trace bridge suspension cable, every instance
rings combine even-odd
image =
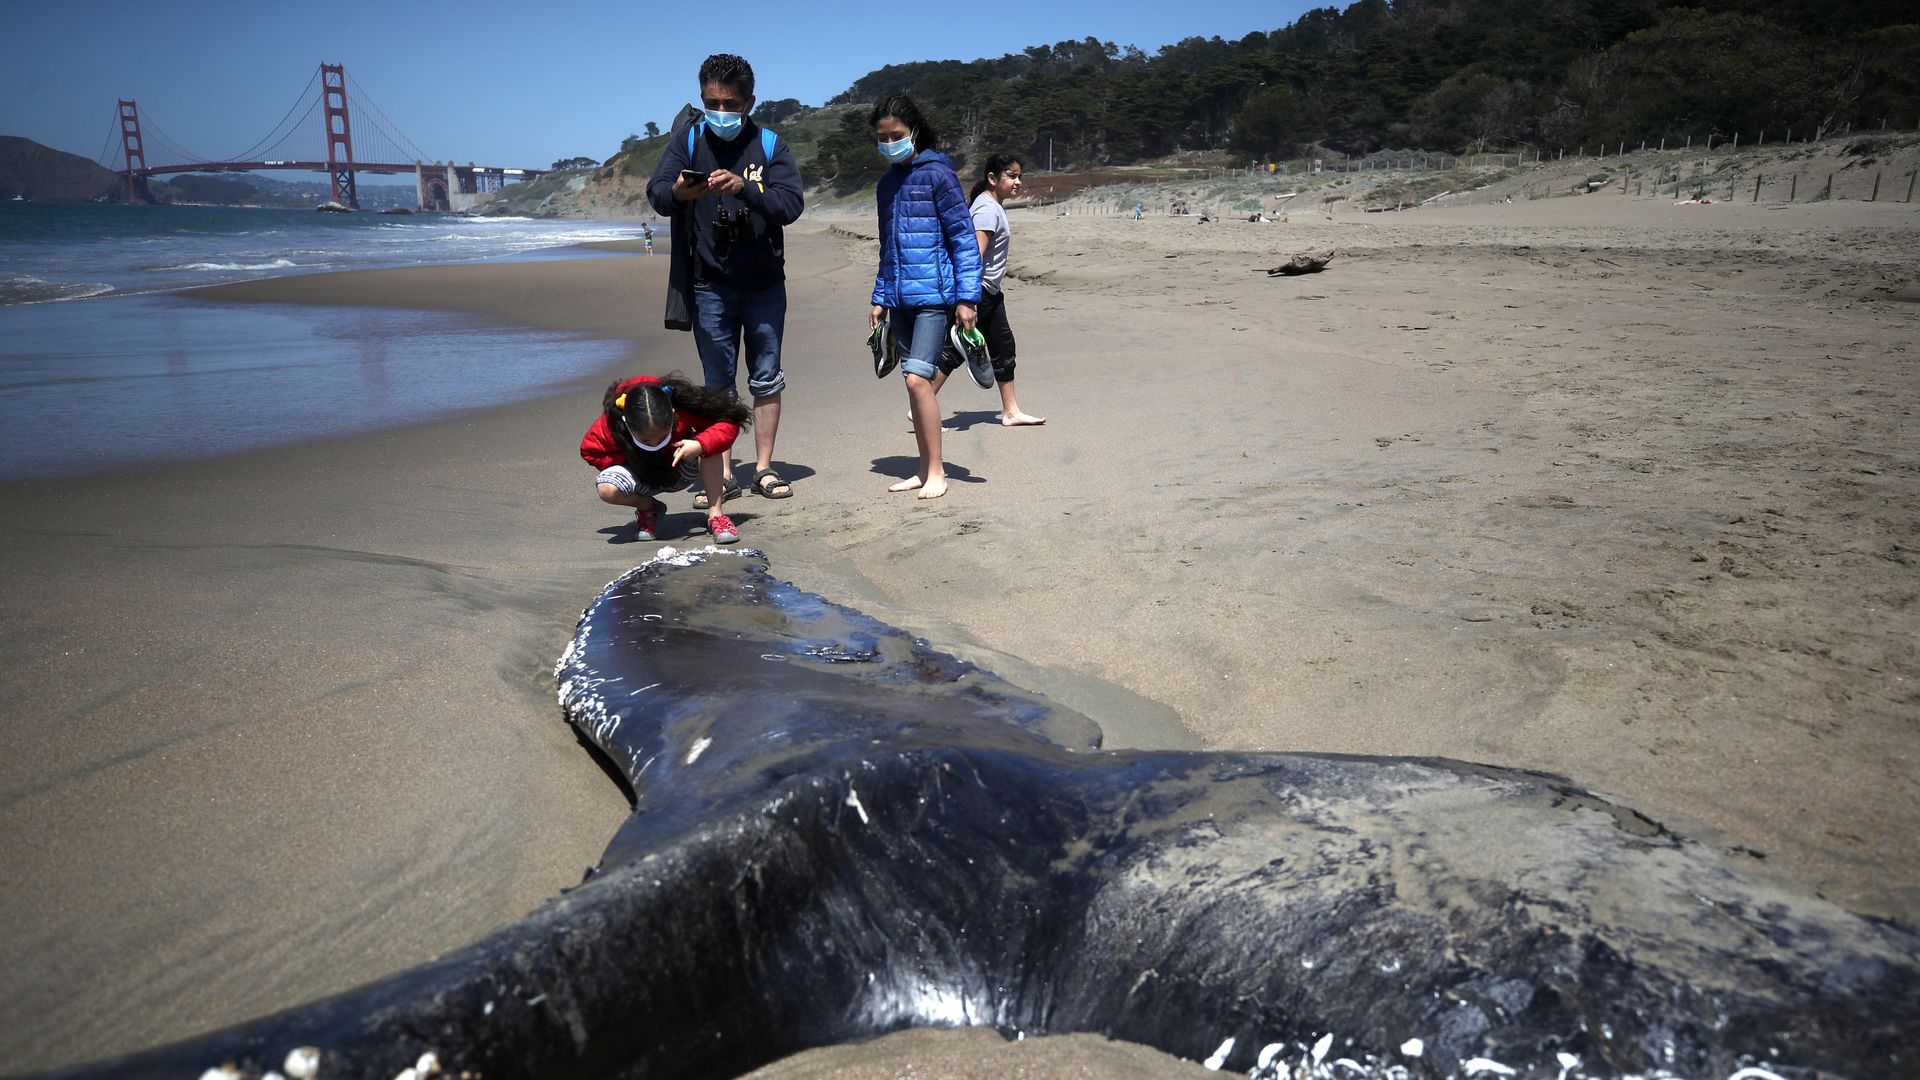
[[[171,139],[157,123],[150,112],[143,110],[141,114],[141,125],[143,134],[148,141],[157,141],[160,146],[174,154],[178,158],[177,164],[199,164],[210,163],[217,159],[203,157],[186,151]]]
[[[284,117],[255,145],[227,159],[235,161],[261,160],[267,152],[278,148],[300,127],[318,106],[320,97],[312,92],[320,74],[317,66],[308,83],[294,100]],[[304,101],[308,107],[298,121],[289,124]]]
[[[98,164],[113,171],[121,171],[125,165],[117,167],[114,163],[121,160],[122,153],[116,152],[114,148],[121,132],[120,120],[117,115],[111,123],[102,149],[95,159]]]
[[[354,92],[354,101],[370,110],[377,119],[372,125],[388,140],[396,154],[406,153],[406,160],[417,162],[429,162],[435,160],[427,155],[388,118],[359,83],[348,74],[347,81]]]

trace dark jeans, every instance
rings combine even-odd
[[[780,355],[787,301],[784,281],[756,290],[744,290],[726,282],[709,280],[695,282],[693,335],[703,368],[705,386],[735,390],[741,342],[745,341],[750,393],[756,398],[781,393],[785,384]]]

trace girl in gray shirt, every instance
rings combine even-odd
[[[1003,202],[1020,192],[1022,168],[1019,159],[995,154],[986,161],[981,179],[972,187],[970,211],[982,257],[981,295],[977,325],[986,338],[1002,403],[1000,423],[1008,427],[1043,425],[1047,418],[1026,413],[1019,407],[1014,386],[1016,341],[1005,311],[1003,288],[1010,244],[1010,229]],[[935,392],[965,360],[951,347],[943,354],[934,384]]]

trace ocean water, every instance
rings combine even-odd
[[[448,415],[448,381],[457,371],[462,400],[485,405],[532,396],[610,364],[628,345],[548,332],[499,330],[450,313],[223,303],[176,295],[195,286],[263,277],[366,268],[553,257],[598,257],[568,247],[586,241],[637,238],[638,223],[459,218],[449,215],[322,214],[296,210],[0,203],[0,480],[108,471],[143,462],[178,460],[405,424]]]
[[[307,210],[0,202],[0,305],[152,293],[267,276],[505,258],[547,252],[581,242],[638,238],[640,224],[513,218],[468,218],[451,215],[322,214]]]

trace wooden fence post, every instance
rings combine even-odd
[[[1789,202],[1791,203],[1795,201],[1797,197],[1797,186],[1798,176],[1797,172],[1792,179],[1790,189]]]
[[[1832,194],[1834,174],[1830,174],[1822,196],[1823,199],[1831,200]]]
[[[1915,183],[1916,179],[1920,179],[1920,168],[1916,168],[1910,175],[1910,182],[1906,200],[1905,201],[1910,204],[1914,201]]]
[[[1753,195],[1751,202],[1757,203],[1758,198],[1761,188],[1763,177],[1756,177]]]
[[[1872,192],[1868,201],[1872,202],[1877,201],[1877,197],[1882,177],[1882,171],[1877,171],[1873,185]]]

